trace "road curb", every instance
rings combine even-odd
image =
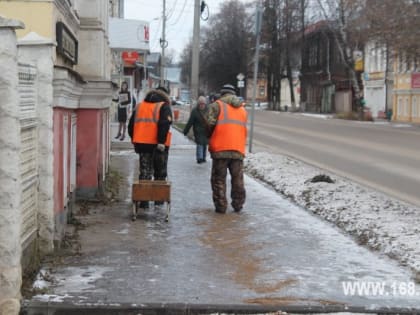
[[[102,303],[81,305],[66,303],[32,302],[23,302],[20,314],[23,315],[81,315],[85,314],[100,315],[178,315],[225,314],[264,314],[276,312],[285,312],[289,314],[316,314],[327,313],[332,314],[336,313],[357,314],[413,314],[420,314],[420,308],[388,308],[384,307],[378,308],[355,307],[342,305],[310,306],[290,305],[286,306],[282,305],[255,305],[201,304],[167,303],[133,304],[124,304],[114,303],[106,304]]]

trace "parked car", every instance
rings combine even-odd
[[[182,100],[179,100],[175,101],[174,105],[182,106],[185,105],[185,102],[181,101]]]

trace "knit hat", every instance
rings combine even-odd
[[[236,90],[234,86],[230,84],[225,84],[220,91],[221,95],[227,94],[228,93],[237,95],[236,94]]]

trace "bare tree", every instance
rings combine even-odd
[[[187,85],[189,85],[191,75],[192,55],[192,42],[190,41],[184,48],[180,56],[181,77],[181,82],[182,82]]]
[[[366,32],[361,26],[361,18],[364,7],[365,0],[317,0],[319,8],[325,20],[330,21],[326,25],[330,30],[341,58],[348,72],[350,81],[353,89],[356,100],[361,97],[361,81],[354,68],[354,63],[353,52],[357,50],[362,50],[363,44],[364,44],[363,39]]]
[[[252,21],[251,16],[247,13],[246,6],[241,2],[237,0],[232,0],[224,2],[221,6],[220,12],[210,17],[208,27],[203,27],[200,57],[200,81],[212,91],[218,91],[223,84],[228,83],[235,84],[237,80],[236,77],[239,73],[248,73],[248,67],[249,53],[253,36],[251,32]]]
[[[420,1],[410,0],[370,0],[366,2],[366,8],[364,11],[364,18],[369,30],[369,37],[382,44],[392,51],[403,53],[408,59],[417,59],[420,54]]]
[[[283,78],[288,78],[291,100],[292,110],[295,110],[296,104],[294,86],[293,70],[299,69],[301,63],[300,56],[301,50],[299,46],[301,43],[299,34],[304,34],[304,25],[306,5],[306,0],[266,0],[264,3],[265,9],[263,22],[263,41],[266,47],[264,53],[266,66],[263,68],[267,75],[268,81],[268,96],[270,104],[270,108],[276,110],[280,110],[281,82]]]
[[[177,52],[173,49],[169,49],[165,54],[165,64],[166,66],[170,66],[174,65],[176,53]]]
[[[291,99],[291,105],[292,111],[295,111],[296,107],[295,95],[294,90],[294,82],[293,78],[292,69],[296,70],[299,66],[300,61],[298,57],[297,59],[296,53],[300,53],[300,51],[295,44],[299,42],[299,31],[301,32],[304,26],[304,16],[306,8],[305,5],[305,1],[299,0],[285,0],[284,13],[284,21],[285,43],[285,48],[286,54],[285,58],[286,64],[286,74],[288,79]],[[301,26],[301,22],[303,25]]]
[[[273,110],[280,110],[281,81],[282,77],[283,57],[281,46],[280,17],[280,1],[276,0],[264,0],[264,10],[262,28],[262,43],[265,48],[262,52],[263,59],[262,62],[261,72],[265,72],[267,79],[267,90],[268,94],[269,108]]]
[[[301,32],[300,43],[301,46],[300,55],[301,60],[300,65],[300,69],[302,69],[304,54],[304,50],[306,42],[305,32],[306,24],[306,13],[307,7],[308,5],[307,0],[300,0],[300,34]],[[305,87],[303,86],[303,82],[300,82],[301,90],[300,99],[301,111],[302,109],[302,105],[305,106],[306,102],[306,96]]]

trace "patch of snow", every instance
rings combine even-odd
[[[393,124],[392,126],[396,128],[409,128],[413,126],[409,124],[408,124]]]
[[[35,300],[41,302],[52,302],[59,303],[64,302],[65,299],[72,298],[73,296],[67,294],[61,295],[53,295],[44,294],[40,295],[36,295],[32,298]]]
[[[117,234],[123,234],[125,235],[129,233],[129,229],[130,225],[127,223],[123,224],[123,225],[122,229],[118,230],[113,230],[111,231]]]
[[[50,283],[44,280],[37,279],[37,281],[36,279],[33,285],[33,288],[38,289],[42,289],[49,288],[47,287],[51,284]]]
[[[323,170],[285,156],[259,152],[260,153],[249,154],[245,160],[245,169],[248,174],[268,184],[288,199],[328,221],[333,223],[356,238],[358,242],[371,248],[379,251],[398,261],[403,265],[408,266],[417,273],[417,280],[420,281],[420,215],[420,209],[404,202],[390,197],[384,194]],[[322,174],[330,176],[334,183],[318,182],[314,183],[310,181],[313,177]]]
[[[43,268],[38,272],[38,273],[35,280],[33,284],[33,288],[36,289],[40,289],[40,290],[48,288],[51,284],[52,279],[51,278],[48,272],[48,271]]]
[[[333,118],[333,116],[328,114],[315,114],[305,113],[301,113],[302,116],[305,116],[315,118],[325,119],[329,119]]]
[[[78,292],[93,290],[95,287],[94,283],[103,277],[105,273],[111,270],[110,268],[97,266],[91,266],[87,267],[66,267],[58,272],[54,273],[54,277],[47,287],[54,286],[54,291],[57,295],[40,294],[33,297],[38,301],[61,302],[66,298],[71,298],[72,296],[67,293]],[[42,274],[43,270],[41,270],[37,277],[43,278]]]

